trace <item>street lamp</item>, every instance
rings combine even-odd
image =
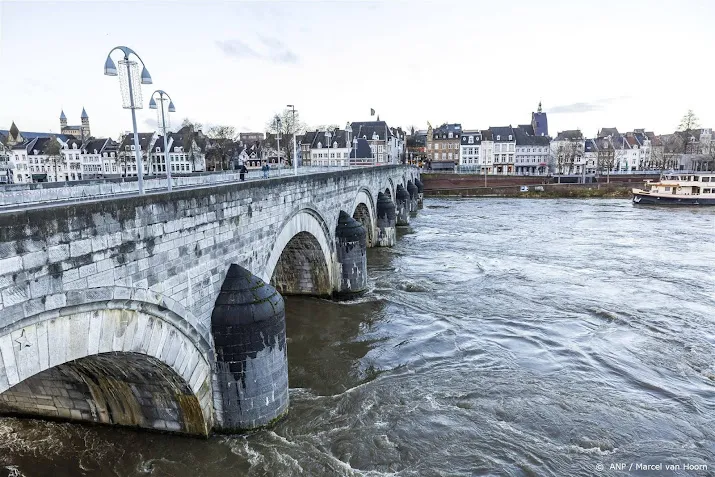
[[[350,136],[352,133],[352,129],[350,125],[350,123],[346,123],[346,125],[345,130],[347,134],[346,147],[349,147],[350,141]],[[350,154],[348,154],[348,162],[347,164],[349,167],[350,163]]]
[[[354,164],[358,164],[357,158],[358,146],[358,138],[356,137],[354,137],[352,142],[354,146],[355,153],[355,157]]]
[[[281,167],[280,158],[280,138],[281,128],[282,122],[279,116],[276,115],[275,120],[277,135],[276,134],[277,146],[277,154],[278,158],[277,159],[279,171],[279,177],[281,174],[281,170],[280,165]]]
[[[293,143],[293,157],[294,175],[297,175],[297,157],[296,134],[296,130],[295,115],[296,111],[294,105],[287,105],[288,108],[291,108],[292,115]]]
[[[136,52],[129,48],[124,46],[117,46],[110,51],[105,62],[104,70],[104,74],[108,76],[119,76],[123,105],[123,109],[131,109],[132,116],[135,150],[137,166],[138,188],[140,194],[144,194],[143,177],[143,167],[138,137],[135,110],[142,108],[142,101],[140,84],[152,84],[152,80],[143,61]],[[111,54],[116,50],[120,50],[124,55],[123,59],[119,61],[120,66],[126,66],[126,73],[123,67],[118,70],[115,64],[111,58]],[[142,63],[142,69],[140,75],[138,72],[138,62],[129,60],[129,58],[133,54]]]
[[[330,157],[330,151],[329,153],[330,145],[330,140],[332,137],[331,131],[326,129],[324,136],[325,136],[327,144],[328,149],[327,158],[327,164],[329,167],[330,163],[329,161]]]
[[[164,146],[164,154],[167,177],[167,187],[168,193],[172,191],[171,165],[167,142],[167,136],[164,106],[164,101],[169,101],[168,112],[175,112],[173,101],[165,91],[161,90],[157,90],[150,96],[149,109],[157,109],[157,105],[153,97],[158,93],[161,104],[161,115]]]

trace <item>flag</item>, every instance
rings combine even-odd
[[[370,111],[370,116],[374,116],[375,114],[375,110],[371,108]]]

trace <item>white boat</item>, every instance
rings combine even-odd
[[[715,172],[683,173],[664,173],[658,181],[645,181],[645,189],[632,188],[633,202],[637,204],[688,205],[715,205]]]

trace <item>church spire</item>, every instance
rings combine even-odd
[[[83,107],[81,115],[81,119],[88,119],[88,116],[86,112],[84,107]]]
[[[62,108],[61,113],[61,114],[59,118],[61,120],[65,120],[67,119],[63,110]]]

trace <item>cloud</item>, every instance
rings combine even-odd
[[[580,102],[564,105],[559,105],[552,108],[548,108],[547,111],[550,114],[564,114],[568,113],[575,114],[603,110],[609,104],[622,100],[627,99],[627,97],[616,97],[614,98],[608,98],[597,100],[593,102]]]
[[[157,123],[156,119],[148,118],[147,118],[143,120],[143,125],[152,129],[153,130],[157,127]]]
[[[264,36],[259,36],[258,46],[252,46],[241,40],[235,39],[220,41],[216,41],[217,47],[227,56],[240,59],[253,59],[267,61],[279,64],[298,64],[299,58],[295,52],[291,50],[281,41],[277,38]]]

